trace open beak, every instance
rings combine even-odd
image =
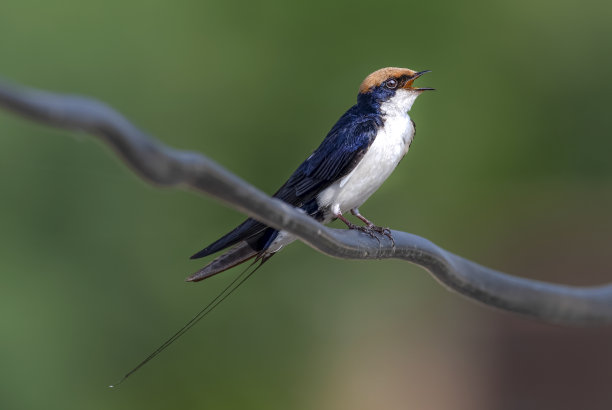
[[[433,88],[416,88],[412,87],[413,82],[418,78],[424,74],[431,72],[431,70],[425,70],[423,71],[417,72],[407,81],[403,87],[405,89],[411,90],[420,92],[430,90],[436,90]]]

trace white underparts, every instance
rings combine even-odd
[[[317,199],[320,206],[329,206],[332,213],[330,220],[335,215],[342,214],[363,204],[382,184],[391,174],[408,150],[414,134],[414,128],[411,120],[407,112],[414,102],[419,93],[399,89],[395,96],[380,106],[383,114],[384,125],[379,131],[373,142],[361,160],[351,173],[321,192]]]

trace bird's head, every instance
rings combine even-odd
[[[369,105],[384,112],[395,111],[403,113],[409,111],[416,98],[423,92],[429,90],[433,90],[433,88],[419,88],[413,87],[413,83],[418,77],[430,71],[429,70],[417,72],[406,68],[387,67],[376,71],[367,76],[360,86],[358,98],[359,103]]]

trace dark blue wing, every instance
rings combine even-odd
[[[274,196],[294,206],[299,207],[306,205],[324,189],[352,171],[373,141],[379,129],[383,124],[381,117],[375,114],[361,112],[356,104],[342,116],[330,131],[322,143],[306,161],[302,163],[285,184],[276,192]],[[276,231],[259,222],[249,218],[236,228],[206,248],[191,257],[200,258],[214,253],[243,241],[247,241],[252,248],[258,251],[267,247],[276,236]]]
[[[354,106],[346,112],[334,126],[321,144],[305,162],[301,164],[289,179],[277,192],[274,196],[299,208],[315,197],[324,189],[352,171],[363,156],[375,138],[379,128],[383,125],[381,116],[373,114],[365,114],[360,112],[358,106]]]

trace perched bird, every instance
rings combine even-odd
[[[432,88],[413,88],[413,81],[428,71],[417,72],[402,68],[383,68],[367,76],[360,86],[357,103],[346,112],[332,128],[321,144],[298,168],[274,196],[302,210],[324,224],[340,218],[350,229],[358,229],[373,236],[380,234],[391,237],[390,230],[375,225],[360,214],[358,209],[384,182],[407,152],[414,137],[415,127],[408,113],[417,97],[423,92]],[[243,277],[248,269],[244,271],[184,326],[115,384],[109,387],[116,387],[173,343],[207,315],[233,292],[266,261],[284,246],[296,239],[291,233],[277,230],[253,219],[249,218],[232,231],[191,257],[193,259],[204,257],[225,249],[229,250],[189,277],[187,281],[199,281],[231,268],[253,258],[261,263]],[[366,226],[356,226],[342,215],[349,211],[363,222]]]
[[[322,223],[328,223],[339,218],[351,229],[359,229],[371,235],[382,234],[391,237],[388,229],[377,226],[360,214],[358,209],[386,180],[407,152],[415,134],[415,126],[408,113],[417,97],[423,92],[432,88],[413,88],[413,81],[428,71],[418,72],[403,68],[388,67],[376,71],[367,76],[360,86],[357,101],[335,124],[317,149],[303,162],[274,196],[302,210]],[[249,218],[233,230],[190,258],[194,259],[204,257],[230,247],[228,251],[189,277],[187,281],[199,281],[226,270],[253,258],[264,262],[286,245],[296,239],[292,234],[269,227],[253,219]],[[363,222],[366,226],[356,226],[342,215],[349,211]]]

